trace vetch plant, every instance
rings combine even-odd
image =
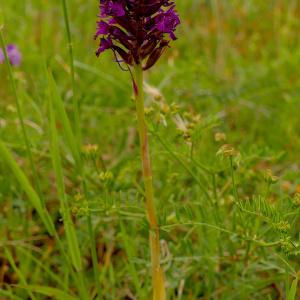
[[[167,0],[100,0],[100,12],[97,30],[95,39],[100,38],[100,43],[96,55],[98,56],[106,50],[111,49],[115,56],[116,60],[120,65],[125,64],[132,75],[133,86],[136,104],[136,108],[144,182],[145,187],[146,207],[147,214],[150,230],[149,234],[152,270],[153,299],[157,300],[166,299],[165,283],[163,270],[160,264],[160,252],[159,227],[155,211],[152,177],[152,172],[149,149],[148,134],[145,118],[144,103],[143,80],[143,72],[154,65],[168,46],[170,41],[176,39],[174,32],[180,21],[175,9],[175,1]]]
[[[19,66],[21,63],[22,57],[21,53],[16,45],[12,44],[10,44],[6,46],[6,50],[8,58],[12,66]],[[5,55],[2,49],[0,47],[0,64],[4,63],[5,61]]]

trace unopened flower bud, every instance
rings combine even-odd
[[[234,157],[239,155],[239,153],[233,146],[228,144],[224,144],[217,152],[217,155],[221,155],[225,157]]]
[[[290,224],[286,221],[281,221],[275,224],[274,225],[275,229],[283,233],[287,233],[288,232],[290,228]]]
[[[82,194],[78,193],[77,193],[74,197],[75,202],[82,202],[84,200],[84,196]]]
[[[174,115],[178,113],[180,109],[180,106],[177,104],[176,103],[172,103],[171,106],[171,113]]]
[[[144,111],[145,111],[145,115],[147,116],[151,115],[154,111],[153,107],[146,107]]]
[[[279,178],[280,177],[278,177],[274,175],[273,176],[272,170],[268,169],[265,172],[264,177],[267,183],[272,184],[274,184],[278,182]]]
[[[226,141],[226,134],[221,132],[216,132],[214,137],[216,142]]]
[[[99,179],[103,182],[108,182],[112,180],[113,178],[113,173],[109,171],[105,171],[107,172],[101,172],[99,175]]]
[[[96,159],[98,157],[99,153],[99,149],[98,145],[88,144],[86,145],[84,145],[83,148],[82,152],[85,159]]]
[[[300,194],[298,193],[296,194],[295,195],[293,199],[293,205],[296,207],[300,207]]]

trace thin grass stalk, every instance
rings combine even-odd
[[[232,156],[231,155],[229,159],[230,161],[230,166],[232,182],[232,185],[234,197],[234,201],[238,208],[240,209],[240,205],[239,198],[236,185],[234,173],[234,164]],[[236,209],[234,206],[233,211],[233,228],[235,231],[236,227],[237,217]]]
[[[79,151],[81,150],[82,142],[82,136],[80,124],[80,118],[79,105],[78,100],[76,96],[75,89],[76,84],[75,81],[75,70],[74,63],[73,46],[68,13],[68,9],[66,0],[62,0],[62,4],[65,24],[68,42],[69,55],[70,63],[71,74],[73,97],[73,106],[75,127],[75,134],[77,138],[77,143]],[[98,262],[96,246],[95,235],[92,225],[92,220],[90,214],[88,214],[87,219],[88,235],[89,233],[92,260],[95,283],[97,290],[99,300],[101,299],[101,288],[99,280],[100,274],[98,268]],[[84,170],[82,161],[81,156],[77,162],[77,167],[79,174],[83,181],[83,190],[86,197],[88,200],[88,195],[86,186],[84,178]]]
[[[13,156],[6,146],[2,140],[0,140],[0,156],[2,161],[6,163],[17,180],[21,189],[25,192],[31,204],[36,211],[40,217],[47,230],[50,235],[54,235],[55,231],[55,228],[51,218],[47,210],[43,206],[41,202],[40,198],[36,192],[33,188],[27,177],[21,169],[15,160]]]
[[[26,280],[26,279],[21,271],[17,266],[11,253],[8,249],[9,248],[4,248],[4,251],[5,255],[9,262],[11,266],[14,271],[18,276],[20,281],[25,288],[26,288],[29,286]],[[31,291],[27,289],[27,294],[29,295],[30,299],[35,300],[37,299],[32,293]]]
[[[0,28],[0,46],[2,49],[5,57],[5,61],[6,65],[8,71],[9,79],[15,100],[19,122],[20,122],[22,134],[25,144],[27,155],[29,159],[30,167],[31,168],[34,181],[35,187],[40,197],[42,195],[40,186],[39,179],[36,167],[34,163],[33,158],[32,152],[30,147],[30,143],[26,130],[20,101],[18,96],[17,89],[11,64],[10,63],[6,49],[6,45],[2,30],[2,28]],[[41,198],[43,207],[45,204],[42,197]]]
[[[135,287],[138,299],[143,299],[144,297],[143,289],[142,289],[140,280],[134,263],[131,263],[134,259],[135,254],[134,249],[134,245],[130,242],[130,238],[127,233],[126,229],[121,219],[120,221],[120,226],[122,237],[122,239],[126,253],[130,263],[128,263],[128,270],[132,278],[133,283]]]
[[[68,269],[70,270],[70,273],[74,280],[77,288],[79,292],[80,298],[80,299],[89,300],[89,297],[88,292],[86,287],[86,283],[84,279],[83,272],[84,271],[75,272],[75,271],[72,266],[72,264],[67,254],[64,249],[64,247],[59,237],[57,232],[55,230],[55,238],[59,248],[60,252],[62,255],[64,259],[64,260],[67,264]]]
[[[58,139],[56,125],[56,120],[51,100],[49,102],[50,119],[51,137],[51,151],[52,161],[55,172],[57,188],[57,191],[60,201],[61,208],[63,216],[63,221],[65,229],[68,247],[72,262],[74,266],[77,271],[82,271],[82,265],[81,254],[77,237],[75,230],[75,227],[72,220],[69,206],[65,191],[65,187],[63,175],[61,159],[58,147]]]
[[[34,263],[39,267],[35,269],[34,273],[36,274],[37,270],[39,271],[38,274],[38,276],[31,276],[37,278],[41,275],[40,270],[44,271],[43,275],[46,274],[47,274],[56,285],[57,287],[59,286],[65,290],[66,292],[67,290],[67,289],[64,284],[64,283],[58,275],[53,271],[52,271],[50,267],[47,267],[47,266],[44,259],[40,259],[38,258],[25,248],[19,247],[18,250],[30,260],[34,262]]]
[[[234,158],[230,157],[230,168],[231,172],[232,184],[234,197],[236,204],[239,204],[239,199],[236,186],[234,172],[233,159]]]
[[[144,104],[143,79],[143,71],[141,65],[135,65],[134,72],[134,86],[136,102],[136,109],[138,125],[138,129],[140,142],[140,148],[142,164],[145,189],[146,205],[146,211],[150,228],[149,231],[149,235],[151,259],[152,278],[153,296],[153,300],[166,300],[166,294],[164,273],[160,263],[160,245],[159,228],[155,210],[152,176],[152,172],[148,139],[148,132],[145,119]]]
[[[3,290],[1,287],[0,289],[0,296],[4,296],[3,300],[4,299],[17,300],[21,300],[23,299],[15,295],[9,290]]]
[[[66,0],[62,0],[62,5],[66,30],[67,37],[68,43],[69,59],[71,75],[72,87],[72,94],[73,92],[72,99],[73,100],[74,126],[75,132],[79,146],[81,146],[82,138],[80,126],[80,115],[78,99],[77,100],[76,93],[75,72],[74,61],[73,46],[71,34],[69,18],[68,9],[67,5]]]

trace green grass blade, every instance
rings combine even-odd
[[[18,118],[21,126],[21,130],[23,138],[26,148],[26,152],[28,157],[34,180],[35,187],[39,195],[41,196],[41,191],[39,179],[36,167],[34,163],[33,156],[31,149],[30,142],[25,126],[25,123],[20,100],[18,95],[16,83],[14,78],[14,74],[8,55],[6,48],[6,43],[1,29],[0,31],[0,49],[2,48],[3,53],[5,58],[5,61],[8,72],[10,82],[14,97],[15,97],[15,101],[17,109]]]
[[[115,77],[106,73],[102,70],[100,70],[97,68],[84,63],[80,61],[76,61],[75,59],[74,64],[74,66],[79,69],[90,73],[99,77],[100,80],[104,80],[106,81],[117,88],[122,89],[122,91],[127,92],[129,87],[129,85],[128,83],[121,80],[115,80]]]
[[[30,251],[27,251],[27,250],[20,247],[19,250],[20,251],[24,254],[31,260],[48,275],[52,280],[56,282],[57,286],[65,287],[64,286],[63,282],[60,277],[55,274],[51,269],[51,268],[44,264],[43,260],[41,260],[30,253]]]
[[[139,299],[142,299],[144,295],[143,296],[141,285],[141,283],[139,279],[138,273],[136,269],[135,264],[131,262],[134,258],[134,249],[132,243],[130,242],[130,238],[127,233],[126,229],[122,221],[120,221],[121,235],[124,247],[129,260],[129,263],[127,264],[128,268],[128,270],[132,278],[133,283],[139,297]]]
[[[298,278],[295,278],[292,283],[291,287],[288,294],[287,300],[296,300],[297,287],[298,283]]]
[[[80,154],[78,150],[77,144],[71,125],[62,100],[59,94],[56,83],[51,72],[50,71],[48,72],[50,91],[51,97],[56,111],[59,119],[62,124],[63,131],[66,141],[67,142],[72,153],[73,158],[74,158],[77,163],[80,161]]]
[[[63,214],[63,220],[65,228],[68,247],[72,262],[74,266],[77,270],[81,270],[82,268],[81,256],[75,228],[71,218],[70,211],[66,196],[65,189],[61,159],[60,152],[59,154],[58,138],[56,126],[56,120],[51,100],[49,102],[50,125],[51,131],[51,154],[53,166],[55,171],[56,179],[58,194],[60,201],[61,207]]]
[[[10,251],[6,248],[4,248],[5,255],[11,266],[16,274],[17,274],[20,281],[26,288],[28,285],[26,280],[19,268],[16,265],[13,257]],[[31,291],[28,291],[28,295],[30,296],[30,299],[34,300],[36,299],[34,295],[33,295]]]
[[[5,299],[20,300],[21,300],[23,299],[15,295],[12,295],[14,294],[10,291],[4,290],[0,288],[0,296],[4,296],[6,298],[2,298]]]
[[[74,59],[73,46],[71,32],[69,18],[68,12],[68,8],[66,0],[62,0],[62,6],[65,24],[68,42],[69,57],[70,63],[71,74],[72,86],[73,95],[72,96],[73,102],[74,126],[78,144],[79,145],[81,146],[81,140],[82,140],[80,124],[80,114],[78,100],[76,96],[75,89],[76,89],[75,76]]]
[[[52,221],[48,213],[44,208],[38,195],[31,185],[28,179],[24,173],[16,162],[12,155],[4,143],[0,139],[0,156],[3,162],[7,164],[15,176],[19,183],[22,188],[27,195],[33,207],[35,208],[44,224],[49,234],[53,235],[55,229]]]
[[[21,288],[26,290],[32,292],[38,293],[47,296],[52,298],[50,299],[67,300],[77,300],[79,299],[66,293],[56,288],[44,286],[34,285],[29,285],[25,286],[17,285],[18,288]]]

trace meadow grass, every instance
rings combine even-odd
[[[300,295],[298,284],[299,272],[300,154],[299,119],[300,6],[297,0],[284,1],[186,0],[176,2],[182,22],[177,34],[178,39],[151,71],[146,72],[144,82],[146,115],[153,169],[154,196],[160,232],[161,261],[165,276],[167,299],[298,299]],[[151,299],[152,290],[150,254],[148,237],[149,227],[146,215],[135,106],[129,74],[121,71],[109,52],[97,59],[94,53],[97,46],[93,39],[98,10],[98,1],[71,0],[67,1],[7,0],[0,3],[5,27],[0,31],[2,44],[17,43],[23,55],[21,67],[0,64],[0,299],[117,299]]]

